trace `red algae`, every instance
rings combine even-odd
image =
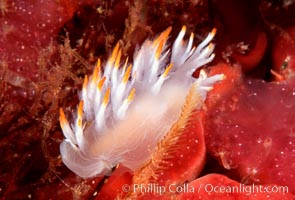
[[[123,197],[127,194],[128,190],[122,190],[123,187],[127,185],[127,187],[132,184],[132,182],[133,172],[121,165],[118,165],[117,167],[110,178],[104,180],[104,184],[98,192],[97,190],[97,195],[95,195],[95,199],[97,200],[104,199],[114,199],[119,196],[119,197]]]
[[[275,37],[274,47],[272,52],[273,68],[275,76],[277,72],[279,77],[274,77],[283,80],[290,80],[294,79],[295,75],[295,27],[293,27],[295,26],[291,27],[286,30],[281,30],[278,35],[278,36]]]
[[[253,199],[253,200],[276,199],[291,200],[295,197],[293,195],[289,194],[285,188],[274,185],[245,185],[240,183],[225,176],[218,174],[208,174],[189,183],[186,187],[191,189],[178,195],[176,199],[180,200],[189,199],[203,199],[207,200],[216,199],[237,200],[235,199],[244,200]],[[193,190],[195,192],[189,192]]]
[[[109,180],[105,177],[93,178],[84,180],[71,172],[61,163],[59,148],[62,136],[58,120],[58,111],[61,106],[69,113],[73,110],[77,100],[77,90],[81,89],[82,79],[91,69],[98,57],[106,57],[117,41],[123,46],[122,56],[132,58],[134,49],[148,37],[153,37],[169,26],[173,26],[171,40],[175,37],[182,24],[195,34],[196,42],[214,27],[218,28],[216,41],[216,65],[207,70],[210,75],[221,73],[226,74],[226,80],[216,85],[206,101],[204,108],[207,115],[193,127],[186,130],[188,135],[178,142],[178,148],[169,147],[174,157],[155,161],[165,161],[173,166],[157,169],[158,176],[162,171],[166,176],[160,176],[162,182],[174,180],[184,184],[183,171],[190,170],[188,186],[194,188],[194,193],[175,192],[167,195],[146,194],[140,197],[147,199],[155,198],[162,199],[174,197],[178,199],[210,199],[215,198],[230,199],[295,199],[293,194],[271,193],[214,193],[203,190],[199,191],[199,185],[236,186],[242,183],[258,186],[274,186],[289,186],[289,193],[294,193],[295,150],[294,129],[294,17],[295,1],[282,0],[242,1],[238,3],[233,0],[227,0],[221,3],[217,1],[197,0],[182,1],[176,0],[164,1],[160,0],[144,1],[137,0],[119,1],[90,0],[76,1],[23,1],[0,0],[0,140],[0,188],[0,198],[7,199],[112,199],[116,197],[123,198],[127,193],[121,190],[124,184],[131,186],[133,174],[120,166],[111,174]],[[197,138],[203,144],[198,146],[189,138]],[[281,80],[282,83],[268,83],[263,80]],[[209,159],[205,160],[206,148],[209,154]],[[255,77],[260,80],[249,80],[248,77]],[[203,145],[205,138],[207,145]],[[221,173],[205,175],[209,173]]]
[[[256,80],[247,80],[230,94],[226,96],[215,106],[209,109],[208,118],[208,122],[206,128],[206,142],[210,153],[220,160],[221,164],[227,169],[234,169],[239,171],[243,182],[248,183],[252,183],[277,184],[289,187],[290,193],[295,191],[294,173],[295,171],[295,141],[294,137],[295,123],[295,89],[287,84],[268,83]]]
[[[74,12],[78,7],[78,6],[87,2],[87,1],[76,3],[70,3],[67,1],[63,1],[62,3],[53,1],[7,1],[8,8],[4,15],[0,19],[1,24],[0,33],[2,36],[0,39],[1,58],[1,63],[9,67],[8,69],[27,79],[36,81],[38,78],[38,71],[40,68],[41,63],[38,59],[40,55],[40,50],[48,46],[55,38],[60,29],[66,21],[67,21],[72,17]]]
[[[239,50],[240,48],[240,52],[233,52],[233,58],[236,59],[237,62],[241,64],[243,70],[245,71],[249,71],[258,66],[258,65],[262,60],[265,54],[265,52],[267,48],[267,38],[266,33],[262,32],[260,32],[255,42],[255,43],[251,49],[250,51],[249,49],[249,45],[247,45],[241,44]]]

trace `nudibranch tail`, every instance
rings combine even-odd
[[[200,110],[204,103],[203,99],[200,94],[200,90],[199,85],[200,86],[205,79],[197,79],[191,87],[188,92],[186,96],[185,101],[182,107],[180,116],[172,125],[170,129],[165,136],[157,145],[156,150],[152,154],[150,159],[139,169],[135,171],[133,178],[133,184],[148,184],[152,181],[157,182],[162,170],[165,170],[166,165],[174,165],[168,161],[170,159],[174,152],[178,150],[176,145],[181,139],[182,134],[185,134],[185,127],[189,126],[191,123],[195,124],[199,119],[195,118],[193,119],[189,118],[193,115],[193,113]],[[131,196],[135,198],[138,192],[135,191],[131,191]],[[212,86],[207,84],[207,87],[201,89],[202,90],[207,91]],[[200,70],[202,74],[206,73],[202,70]]]
[[[185,41],[186,28],[184,25],[171,48],[168,42],[171,26],[153,40],[147,39],[135,53],[133,63],[128,64],[128,59],[122,60],[122,49],[118,42],[103,68],[99,58],[91,76],[85,76],[80,97],[80,101],[74,123],[70,125],[62,109],[60,109],[60,122],[65,138],[60,147],[63,162],[73,171],[80,176],[85,178],[97,175],[103,175],[109,172],[112,167],[120,163],[134,170],[150,157],[157,144],[169,130],[171,126],[178,118],[181,112],[181,108],[185,100],[185,96],[191,87],[195,87],[203,102],[207,93],[216,82],[223,79],[222,74],[209,77],[202,71],[199,78],[195,80],[191,75],[199,67],[211,61],[214,57],[214,46],[211,42],[217,32],[214,28],[197,48],[193,47],[194,33],[190,35],[189,40]]]
[[[193,147],[189,146],[189,140],[195,141],[202,133],[197,134],[189,128],[199,125],[202,121],[202,116],[201,111],[204,104],[204,94],[211,90],[216,82],[224,79],[224,75],[216,75],[206,79],[207,76],[204,70],[200,70],[200,78],[193,83],[187,94],[178,119],[173,124],[165,136],[158,144],[156,149],[152,153],[149,160],[140,168],[135,171],[133,178],[133,184],[140,184],[147,185],[151,183],[157,183],[163,185],[173,182],[173,184],[179,184],[185,182],[195,174],[197,167],[192,166],[190,169],[186,168],[182,169],[178,168],[175,160],[179,160],[183,159],[179,153],[179,146],[185,145],[188,149]],[[130,191],[128,198],[135,199],[142,195],[136,191]],[[185,173],[181,173],[181,176],[178,176],[176,181],[176,177],[172,175],[180,172],[185,169]],[[188,161],[194,162],[194,153],[188,158]],[[176,164],[176,172],[171,172],[175,166]],[[201,141],[198,141],[194,144],[197,146]],[[205,154],[205,148],[204,146],[203,155]],[[198,159],[196,163],[197,166],[199,164]],[[202,149],[197,150],[202,152]]]

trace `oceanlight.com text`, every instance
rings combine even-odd
[[[165,186],[154,183],[148,184],[136,184],[130,185],[126,184],[122,186],[122,191],[127,192],[125,193],[132,192],[145,194],[146,193],[155,193],[161,195],[169,193],[209,193],[207,194],[214,193],[242,193],[246,195],[249,195],[257,193],[288,193],[288,186],[271,186],[257,185],[253,184],[251,185],[247,185],[241,184],[233,186],[229,185],[216,185],[208,183],[209,184],[201,184],[197,186],[195,184],[194,186],[187,184],[180,185],[172,184]]]

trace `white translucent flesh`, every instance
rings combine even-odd
[[[106,65],[104,74],[94,73],[90,77],[85,79],[80,97],[83,110],[77,111],[77,118],[71,127],[65,118],[61,118],[61,125],[66,138],[62,143],[60,147],[63,162],[74,172],[80,176],[85,178],[104,175],[110,172],[111,168],[120,163],[134,170],[141,166],[149,157],[157,144],[169,130],[171,126],[178,118],[186,95],[193,83],[198,85],[197,89],[203,101],[207,93],[216,82],[223,79],[222,75],[208,77],[202,70],[200,78],[193,80],[191,73],[199,67],[211,61],[214,57],[213,50],[215,45],[209,44],[215,35],[215,30],[211,32],[205,40],[197,48],[193,48],[193,33],[187,43],[183,39],[185,32],[184,26],[173,45],[172,50],[168,48],[167,41],[170,29],[163,32],[153,41],[147,39],[134,56],[134,63],[128,66],[127,62],[121,61],[121,50],[117,44]],[[79,123],[79,119],[83,119],[83,124]],[[97,67],[94,72],[100,71]]]

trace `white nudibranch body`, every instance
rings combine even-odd
[[[217,30],[212,30],[205,39],[197,48],[193,47],[193,33],[187,42],[183,40],[186,30],[183,26],[171,49],[167,43],[171,28],[166,29],[155,40],[146,40],[135,54],[133,64],[128,64],[127,60],[121,64],[121,50],[118,44],[116,46],[102,71],[99,59],[93,73],[89,78],[86,76],[83,84],[83,88],[80,94],[80,101],[74,123],[70,125],[62,109],[60,109],[60,122],[63,133],[66,139],[61,143],[60,148],[62,159],[65,165],[78,175],[84,178],[107,175],[113,167],[120,163],[133,170],[138,169],[143,163],[149,159],[157,144],[169,130],[171,126],[180,116],[181,108],[184,103],[186,95],[193,84],[197,83],[196,90],[204,102],[207,93],[216,82],[223,79],[223,75],[216,75],[209,78],[202,69],[198,79],[192,78],[192,73],[201,66],[213,60],[214,56],[213,52],[214,46],[211,42]]]

